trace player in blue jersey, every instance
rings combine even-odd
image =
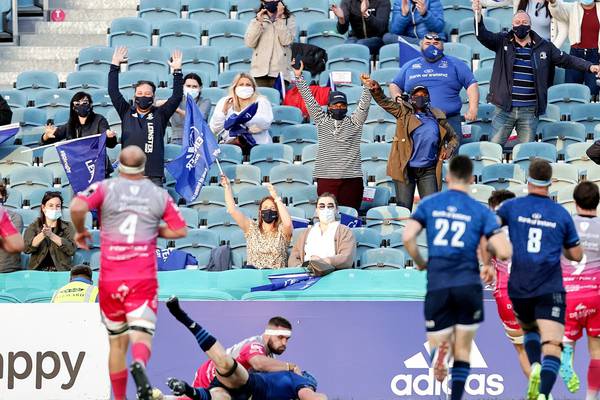
[[[249,372],[230,355],[225,350],[220,343],[181,309],[177,298],[173,297],[167,303],[167,307],[173,316],[190,330],[195,337],[200,347],[215,364],[217,373],[217,377],[208,389],[200,388],[194,388],[185,382],[177,379],[169,379],[168,384],[175,396],[186,396],[193,400],[255,400],[288,400],[292,399],[307,400],[327,400],[327,396],[316,392],[317,383],[315,378],[305,371],[300,375],[290,371],[270,372],[259,373]]]
[[[473,164],[466,156],[457,156],[449,163],[448,190],[423,199],[405,228],[403,238],[405,247],[419,269],[427,269],[427,291],[424,310],[428,340],[432,350],[434,374],[438,381],[443,381],[448,374],[447,360],[451,350],[454,358],[451,376],[451,400],[457,400],[462,398],[466,381],[470,371],[470,349],[477,327],[483,320],[483,299],[481,279],[490,284],[494,278],[494,270],[489,259],[483,262],[484,266],[480,271],[477,250],[482,243],[491,254],[502,260],[511,258],[512,250],[505,233],[501,230],[496,217],[489,209],[469,196],[469,186],[473,179]],[[423,259],[418,249],[416,239],[422,229],[426,230],[429,256],[427,261]]]
[[[567,211],[548,197],[552,174],[552,166],[547,162],[536,158],[529,166],[528,195],[504,202],[497,211],[503,225],[508,226],[510,240],[514,247],[511,272],[508,283],[508,292],[516,316],[525,334],[524,345],[531,367],[527,396],[528,400],[546,400],[551,398],[550,393],[559,370],[565,319],[565,290],[563,284],[560,257],[562,252],[569,260],[578,262],[582,259],[583,253],[575,226],[571,217]],[[542,362],[541,353],[545,356]]]

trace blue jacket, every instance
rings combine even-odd
[[[390,25],[390,32],[399,35],[419,38],[423,38],[426,33],[431,32],[435,32],[445,39],[446,37],[444,30],[445,23],[443,13],[443,6],[440,0],[426,0],[427,8],[427,13],[422,17],[412,2],[410,2],[410,12],[405,16],[402,15],[402,0],[394,0],[392,11],[392,17]]]

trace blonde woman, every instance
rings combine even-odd
[[[229,90],[229,94],[218,101],[209,123],[211,129],[214,133],[219,135],[222,142],[240,145],[244,149],[244,143],[240,143],[240,137],[229,137],[229,131],[224,130],[225,121],[234,114],[238,114],[247,107],[254,103],[258,103],[258,108],[255,115],[245,125],[248,131],[253,137],[257,144],[261,144],[272,143],[272,139],[269,133],[269,129],[273,120],[273,114],[271,104],[267,98],[257,93],[257,86],[252,76],[246,73],[241,73],[235,77]]]

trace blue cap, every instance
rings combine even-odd
[[[347,99],[346,95],[342,92],[338,91],[331,91],[329,95],[328,102],[328,104],[332,105],[335,104],[342,103],[347,105]]]

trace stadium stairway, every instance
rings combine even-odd
[[[112,20],[119,17],[136,16],[138,0],[100,0],[96,1],[82,0],[56,0],[52,2],[53,9],[61,8],[65,13],[65,20],[61,22],[47,22],[40,18],[33,21],[19,36],[20,46],[0,46],[0,89],[10,89],[18,74],[26,70],[49,70],[57,73],[61,82],[65,81],[68,73],[75,71],[75,60],[81,48],[107,44],[107,30]]]

